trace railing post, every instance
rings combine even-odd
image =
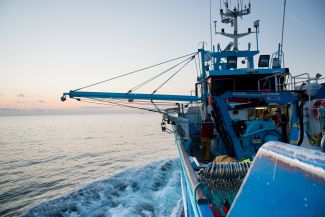
[[[258,80],[258,91],[260,91],[260,80]]]
[[[275,75],[274,78],[275,76],[275,91],[278,92],[278,82],[277,77],[279,76]]]

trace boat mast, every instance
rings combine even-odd
[[[238,39],[252,33],[250,29],[249,29],[247,33],[238,33],[238,17],[241,17],[250,14],[251,8],[251,4],[249,3],[247,8],[245,4],[244,9],[235,6],[233,10],[230,9],[228,0],[227,0],[223,3],[225,3],[225,13],[223,9],[220,9],[221,21],[223,23],[228,24],[230,23],[232,27],[233,25],[234,30],[233,34],[229,33],[225,33],[224,29],[221,30],[221,32],[216,32],[216,34],[220,34],[226,37],[232,38],[233,40],[234,51],[238,51]]]
[[[202,48],[198,50],[201,56],[201,69],[202,73],[201,76],[201,80],[202,90],[203,88],[201,99],[202,105],[204,109],[205,110],[207,106],[207,92],[208,92],[206,80],[206,67],[205,62],[206,62],[205,58],[206,52],[205,53],[204,43],[206,42],[202,42]]]
[[[282,65],[283,51],[283,41],[284,31],[285,15],[286,4],[286,0],[284,0],[283,16],[282,25],[281,41],[280,49],[279,54],[280,67]]]

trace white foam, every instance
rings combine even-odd
[[[29,210],[24,216],[67,216],[71,217],[76,216],[164,216],[179,216],[181,203],[180,172],[177,159],[168,160],[152,163],[144,167],[135,169],[131,169],[107,179],[95,182],[83,187],[64,196],[43,203]]]

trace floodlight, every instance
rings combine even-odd
[[[260,27],[259,26],[259,21],[261,20],[256,20],[255,22],[254,20],[253,26],[256,28]]]

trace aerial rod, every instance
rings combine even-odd
[[[286,0],[284,0],[283,16],[282,25],[281,41],[280,51],[279,55],[279,59],[280,63],[282,62],[283,46],[283,42],[284,30],[285,16],[286,4]]]
[[[234,7],[234,9],[231,9],[231,4],[230,6],[231,1],[225,0],[224,2],[225,8],[225,12],[224,10],[220,8],[221,22],[226,24],[230,23],[234,30],[233,29],[233,34],[227,33],[222,28],[220,32],[215,31],[216,34],[220,34],[226,37],[232,38],[233,40],[233,50],[238,50],[238,39],[242,37],[246,36],[252,33],[251,28],[248,29],[248,32],[244,33],[238,33],[238,17],[241,17],[250,14],[250,10],[251,8],[250,1],[247,8],[245,4],[244,9],[238,5],[238,8]],[[215,29],[216,27],[216,21],[215,23]],[[241,5],[242,7],[242,3],[241,1]]]
[[[210,0],[209,8],[210,6],[209,15],[209,19],[210,35],[210,47],[212,48],[210,48],[212,52],[213,46],[213,41],[212,26],[212,0]]]

